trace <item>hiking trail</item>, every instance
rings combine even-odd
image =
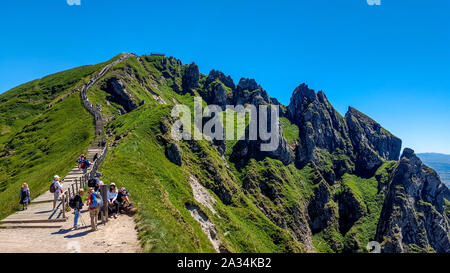
[[[47,191],[45,193],[32,200],[27,210],[17,212],[0,221],[0,240],[2,244],[1,252],[77,252],[78,248],[87,252],[138,252],[140,248],[133,218],[122,215],[117,219],[110,221],[104,226],[99,224],[99,231],[89,233],[90,225],[90,218],[87,210],[82,210],[82,218],[87,226],[79,230],[69,231],[73,224],[73,211],[66,213],[66,217],[63,217],[62,208],[62,202],[58,201],[56,210],[52,210],[53,194]],[[124,53],[118,59],[105,66],[101,71],[92,76],[90,81],[81,87],[80,93],[84,107],[93,115],[95,124],[96,136],[104,137],[102,113],[91,104],[87,96],[88,90],[114,66],[132,56],[132,54]],[[107,150],[101,146],[106,142],[91,145],[88,150],[87,158],[92,163],[87,173],[95,172],[98,165],[93,162],[94,157],[101,161]],[[79,187],[75,182],[83,176],[83,172],[76,165],[64,178],[63,191]],[[120,237],[122,241],[119,246],[105,239],[110,236],[116,238]],[[92,246],[92,242],[98,240],[97,247]],[[83,225],[80,218],[79,225]],[[90,238],[86,241],[84,237]]]

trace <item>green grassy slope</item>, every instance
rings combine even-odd
[[[115,135],[126,135],[127,130],[134,132],[121,139],[111,150],[101,169],[104,175],[104,182],[114,182],[129,189],[139,209],[139,234],[145,251],[154,252],[210,252],[214,251],[207,238],[202,232],[199,224],[193,219],[185,208],[186,204],[196,204],[188,180],[190,174],[195,174],[204,183],[214,183],[203,170],[200,157],[193,154],[187,155],[186,147],[182,147],[191,163],[180,167],[172,163],[166,158],[164,147],[156,138],[162,134],[160,130],[160,121],[169,113],[170,108],[166,106],[148,105],[122,116],[110,124],[110,129],[114,130]],[[224,205],[217,196],[216,209],[219,215],[214,215],[207,209],[202,209],[216,224],[221,233],[228,235],[221,238],[229,250],[241,252],[275,252],[286,251],[288,245],[295,245],[288,233],[275,226],[242,194],[236,192],[236,205],[232,206]],[[202,140],[200,144],[202,151],[207,155],[205,159],[220,165],[220,159],[209,143]]]
[[[173,90],[174,80],[161,77],[166,69],[162,64],[164,58],[153,56],[143,58],[143,63],[131,59],[113,68],[89,93],[90,100],[101,105],[104,112],[114,116],[114,121],[107,123],[106,130],[109,135],[108,141],[114,144],[101,168],[106,183],[114,182],[129,189],[133,199],[139,209],[138,218],[139,235],[145,252],[214,252],[214,249],[198,223],[191,216],[185,205],[196,204],[214,222],[219,232],[219,237],[227,250],[237,252],[269,252],[300,251],[301,247],[287,231],[276,226],[256,207],[252,201],[240,191],[240,180],[234,173],[226,168],[215,147],[205,140],[196,142],[198,150],[193,152],[189,143],[183,142],[179,143],[183,153],[184,164],[180,167],[169,161],[165,154],[165,142],[160,140],[171,138],[161,131],[161,121],[167,119],[175,102],[180,102],[193,108],[193,98],[190,94],[180,95]],[[125,110],[119,105],[105,100],[108,96],[105,82],[112,77],[118,77],[126,83],[128,93],[138,101],[145,100],[146,104],[128,113],[118,116],[117,109]],[[217,214],[213,214],[210,210],[197,203],[193,197],[192,190],[188,180],[190,175],[195,175],[206,188],[216,189],[223,187],[234,193],[229,204],[224,204],[214,192],[210,191],[216,200],[215,207]],[[161,96],[168,104],[162,105],[155,101],[143,88],[140,83],[151,86],[153,92]],[[208,169],[217,170],[215,179]],[[169,67],[171,73],[176,75],[176,67]],[[181,77],[175,76],[175,81],[181,82]],[[180,72],[184,67],[179,67]]]
[[[65,175],[74,167],[77,156],[88,148],[94,137],[94,128],[92,116],[83,108],[79,94],[75,93],[54,107],[35,117],[17,133],[13,137],[6,145],[6,149],[13,155],[0,157],[0,218],[5,217],[19,207],[18,200],[18,193],[22,183],[28,183],[32,194],[32,199],[47,190],[54,174]]]
[[[115,182],[130,189],[139,210],[139,233],[144,250],[150,252],[210,252],[214,250],[199,225],[189,214],[186,205],[195,203],[213,221],[219,231],[219,236],[227,250],[239,252],[266,252],[305,251],[305,246],[294,238],[293,230],[283,229],[273,224],[278,216],[289,214],[293,211],[307,211],[306,205],[313,197],[317,173],[309,165],[300,171],[293,164],[285,166],[279,161],[267,158],[259,162],[251,160],[246,168],[238,170],[229,162],[227,168],[215,147],[206,141],[195,141],[195,152],[192,143],[183,141],[178,143],[183,153],[183,163],[181,167],[170,162],[165,156],[165,148],[171,141],[167,133],[161,131],[161,122],[167,119],[174,103],[182,103],[193,109],[193,98],[191,94],[181,95],[175,89],[181,82],[181,77],[184,67],[171,64],[168,58],[157,56],[143,56],[140,61],[133,57],[113,68],[89,93],[90,100],[101,105],[103,112],[109,116],[107,122],[108,142],[113,145],[102,169],[106,183]],[[315,235],[313,242],[317,252],[331,252],[330,242],[339,246],[340,251],[351,247],[356,239],[360,249],[374,234],[383,196],[376,191],[378,182],[374,178],[362,179],[355,176],[345,175],[334,188],[333,195],[348,187],[357,192],[369,213],[359,220],[347,234],[340,234],[337,223]],[[137,106],[143,99],[146,104],[126,113],[124,106],[112,100],[106,82],[112,78],[120,79],[126,86],[127,93]],[[217,215],[195,202],[188,180],[190,175],[194,175],[215,196]],[[286,140],[292,145],[299,141],[299,129],[285,118],[280,118]],[[244,183],[264,186],[277,194],[274,198],[261,191],[248,191],[244,189]],[[233,192],[231,199],[225,203],[217,193],[223,191]],[[165,100],[168,105],[161,105],[149,94],[147,88]],[[199,93],[210,92],[202,87],[205,77],[201,76]],[[236,141],[227,141],[227,157]],[[337,202],[331,199],[327,206],[337,209]],[[262,214],[261,205],[272,212],[268,215]],[[384,165],[376,175],[383,176],[386,169]],[[286,220],[289,226],[295,225],[291,218]],[[119,115],[118,110],[125,114]]]
[[[28,183],[30,187],[33,198],[46,191],[54,174],[65,175],[73,166],[78,155],[87,149],[93,139],[94,131],[93,119],[83,106],[78,92],[71,94],[71,92],[89,80],[91,75],[116,58],[107,62],[95,65],[84,66],[57,73],[27,83],[12,89],[0,95],[0,219],[15,211],[18,207],[18,193],[22,183]]]
[[[88,93],[90,101],[101,106],[105,121],[105,130],[110,149],[101,167],[104,183],[114,182],[130,191],[132,200],[138,208],[137,223],[142,246],[145,252],[215,252],[214,247],[186,207],[196,205],[215,225],[224,250],[235,252],[304,252],[308,250],[305,242],[298,240],[295,228],[308,225],[308,205],[315,197],[315,190],[325,183],[318,172],[309,165],[298,170],[293,163],[286,166],[279,161],[268,158],[260,161],[250,160],[247,166],[238,170],[227,159],[237,141],[227,141],[225,161],[220,155],[216,147],[206,140],[178,142],[183,158],[182,167],[166,159],[166,148],[174,142],[162,124],[171,125],[170,113],[174,104],[181,103],[193,109],[193,96],[212,91],[205,87],[206,76],[202,75],[197,93],[182,95],[180,91],[184,66],[173,59],[159,56],[143,56],[139,59],[133,57],[113,67]],[[18,191],[22,183],[29,182],[33,197],[47,190],[52,176],[56,173],[63,176],[73,167],[76,157],[88,147],[94,138],[94,126],[92,118],[83,107],[78,92],[66,97],[73,89],[88,81],[91,74],[103,65],[87,66],[59,73],[20,86],[0,96],[0,219],[18,208]],[[341,233],[337,221],[312,236],[312,243],[317,252],[361,251],[374,235],[384,196],[378,189],[380,185],[388,183],[389,174],[396,165],[386,161],[373,178],[365,179],[346,174],[332,186],[328,185],[330,197],[326,206],[338,216],[338,194],[348,190],[366,212],[345,234]],[[216,214],[195,200],[189,181],[189,176],[195,176],[214,198]],[[108,82],[116,77],[126,86],[126,94],[136,108],[130,111],[126,102],[114,98]],[[284,118],[280,118],[284,136],[293,148],[299,140],[299,128]],[[323,152],[324,169],[332,167],[335,162],[348,160]],[[160,104],[154,97],[158,96],[168,104]]]

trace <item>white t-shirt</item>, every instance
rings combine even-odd
[[[62,184],[58,181],[57,180],[53,180],[53,184],[54,184],[56,189],[55,192],[56,193],[62,193],[63,189],[63,188]]]

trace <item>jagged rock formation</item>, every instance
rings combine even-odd
[[[206,80],[206,84],[209,84],[215,81],[215,80],[219,80],[221,82],[226,86],[231,89],[234,90],[236,89],[236,86],[231,76],[225,76],[225,74],[223,72],[215,70],[211,70]]]
[[[181,166],[182,164],[182,158],[181,151],[177,143],[172,143],[168,145],[166,149],[166,154],[168,159],[175,164]]]
[[[233,148],[233,151],[230,157],[230,160],[236,163],[237,167],[241,167],[245,166],[248,161],[252,158],[259,160],[262,160],[266,157],[268,157],[282,161],[286,165],[291,163],[293,160],[293,152],[291,148],[288,144],[283,134],[283,130],[280,123],[278,121],[278,134],[276,137],[278,144],[276,149],[272,151],[261,151],[261,144],[267,143],[271,141],[262,141],[258,132],[257,136],[257,140],[249,140],[249,127],[246,128],[245,135],[246,136],[244,140],[240,140]],[[268,111],[268,123],[270,120],[270,111]]]
[[[291,100],[287,110],[287,115],[291,121],[299,126],[300,130],[300,142],[297,147],[296,154],[296,163],[301,167],[311,162],[321,167],[326,167],[331,160],[334,167],[326,169],[323,174],[328,182],[333,183],[335,179],[343,174],[342,169],[352,172],[353,168],[351,161],[353,153],[353,148],[349,139],[349,132],[344,119],[331,105],[322,90],[317,93],[313,90],[308,88],[307,84],[302,84],[294,90]],[[345,157],[331,158],[329,155],[345,155]]]
[[[198,67],[194,62],[186,67],[182,78],[182,87],[184,92],[191,92],[199,86],[200,73]]]
[[[382,243],[382,248],[384,252],[434,251],[444,253],[450,252],[450,222],[448,216],[448,204],[446,208],[446,203],[450,198],[450,191],[444,184],[440,182],[439,178],[435,171],[424,165],[421,161],[414,153],[412,149],[406,148],[401,157],[400,163],[395,171],[386,196],[377,230],[376,239]]]
[[[233,103],[237,105],[251,104],[255,105],[268,104],[272,104],[272,100],[267,93],[254,79],[242,78],[239,83],[235,92],[234,91]]]
[[[125,186],[148,193],[136,195],[136,204],[143,204],[143,221],[139,223],[144,245],[150,248],[156,245],[164,251],[299,252],[338,252],[347,251],[364,252],[368,241],[380,241],[384,252],[410,252],[421,251],[450,252],[449,241],[450,194],[434,171],[422,164],[410,149],[406,149],[398,162],[401,141],[368,116],[350,107],[344,118],[335,110],[322,91],[316,92],[304,84],[295,88],[289,106],[282,105],[268,94],[254,79],[242,78],[236,86],[230,76],[214,69],[207,75],[201,74],[196,64],[183,65],[177,58],[160,56],[137,56],[128,54],[111,61],[107,69],[99,68],[88,83],[80,82],[81,101],[95,118],[97,135],[103,135],[103,123],[107,132],[106,139],[111,149],[111,158],[106,158],[105,173],[116,179],[126,178]],[[206,103],[219,105],[224,110],[225,105],[277,105],[282,119],[277,124],[277,148],[272,151],[262,151],[260,146],[268,141],[249,140],[249,125],[245,130],[246,137],[240,140],[174,140],[171,135],[171,126],[176,120],[169,115],[174,104],[190,104],[192,96],[201,96]],[[25,145],[4,143],[0,164],[10,166]],[[36,125],[47,123],[47,119],[34,121],[30,119],[24,128],[10,128],[19,132],[10,135],[8,141],[19,140],[36,130]],[[46,114],[50,114],[68,100],[73,100],[69,106],[79,103],[65,92],[51,101],[46,101]],[[41,151],[35,158],[25,157],[31,166],[39,159],[46,159],[47,145],[44,140],[39,145]],[[164,238],[157,238],[160,229],[168,233]],[[188,178],[196,176],[196,184],[193,188]],[[134,168],[120,168],[124,162]],[[9,166],[7,171],[12,173],[17,170]],[[169,242],[165,238],[180,238]],[[6,173],[0,168],[0,177]],[[203,124],[211,119],[204,117]],[[160,245],[163,241],[171,246]],[[3,181],[2,191],[7,187]]]
[[[355,149],[356,158],[355,162],[356,168],[361,175],[372,176],[375,171],[383,162],[383,160],[398,160],[401,147],[401,140],[382,128],[380,124],[352,107],[349,107],[346,118],[352,143]]]
[[[131,111],[137,107],[135,100],[131,94],[127,91],[125,83],[122,80],[115,77],[111,77],[107,82],[107,86],[106,91],[111,94],[111,96],[110,100],[122,105],[127,112]]]

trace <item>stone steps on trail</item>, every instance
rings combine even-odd
[[[58,200],[57,207],[53,212],[53,208],[54,195],[49,190],[32,200],[27,210],[17,212],[0,221],[0,228],[57,228],[61,226],[61,223],[66,221],[61,210],[62,210],[61,199]],[[64,177],[63,190],[72,189],[72,185],[82,177],[84,173],[76,166]],[[103,152],[102,148],[95,147],[88,149],[87,157],[93,164],[93,158],[98,152],[98,157]],[[77,189],[75,185],[73,189]],[[87,170],[91,170],[92,166],[91,167]]]
[[[48,222],[46,223],[4,223],[0,224],[0,229],[9,229],[28,228],[62,228],[63,224],[62,222]]]

